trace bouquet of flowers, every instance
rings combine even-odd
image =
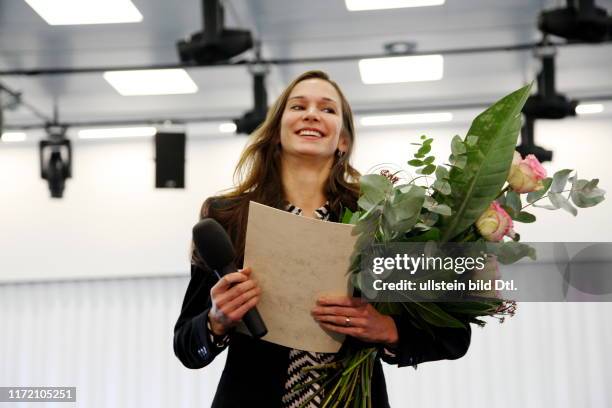
[[[498,254],[500,263],[511,263],[525,256],[536,257],[533,248],[521,243],[519,234],[514,231],[514,222],[533,223],[537,218],[525,209],[532,207],[566,210],[576,216],[577,209],[594,206],[603,201],[605,192],[598,187],[598,179],[580,179],[569,169],[561,170],[548,178],[545,170],[533,155],[523,158],[515,150],[521,123],[521,110],[532,88],[528,85],[504,97],[475,118],[465,138],[454,136],[448,164],[436,165],[434,156],[430,155],[433,139],[421,136],[417,151],[407,164],[416,168],[417,177],[401,185],[397,174],[388,170],[360,177],[361,193],[358,212],[345,211],[341,222],[355,224],[354,233],[358,235],[349,272],[355,287],[360,289],[361,256],[374,245],[398,242],[497,242],[502,244]],[[505,315],[514,315],[516,303],[511,300],[494,297],[459,302],[377,302],[372,305],[383,314],[408,313],[418,328],[429,331],[434,327],[463,327],[471,322],[484,327],[482,317],[491,316],[503,321]],[[317,370],[321,375],[316,379],[324,396],[323,407],[371,407],[370,382],[377,348],[367,348],[348,352],[333,363],[307,368]],[[549,203],[541,204],[546,197]]]

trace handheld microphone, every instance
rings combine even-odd
[[[206,218],[197,223],[192,230],[194,244],[197,250],[209,267],[217,271],[220,276],[238,271],[234,262],[235,256],[234,249],[230,239],[223,227],[216,221],[210,218]],[[256,308],[251,308],[243,317],[243,321],[252,335],[257,338],[261,338],[267,334],[267,329],[259,313]]]

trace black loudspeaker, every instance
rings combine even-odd
[[[155,153],[156,169],[155,184],[156,188],[185,188],[184,178],[185,168],[185,155],[186,137],[185,133],[178,133],[158,132],[155,137]]]

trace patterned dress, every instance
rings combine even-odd
[[[318,353],[292,349],[289,354],[288,376],[285,385],[285,393],[282,398],[282,408],[297,408],[306,400],[314,394],[319,388],[319,384],[312,384],[311,386],[303,388],[295,392],[290,391],[297,384],[303,384],[318,378],[319,374],[311,370],[305,373],[301,372],[302,368],[310,366],[324,364],[332,362],[336,353]],[[317,218],[325,221],[329,220],[330,213],[329,202],[326,203],[315,211]],[[324,398],[320,395],[311,400],[306,408],[319,408]],[[287,206],[286,210],[297,215],[302,215],[302,209],[291,204]]]

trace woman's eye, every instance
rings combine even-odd
[[[302,110],[303,108],[303,106],[299,105],[294,105],[289,108],[292,110]]]
[[[323,111],[329,113],[336,113],[336,110],[333,108],[327,107],[329,108],[324,108]]]

